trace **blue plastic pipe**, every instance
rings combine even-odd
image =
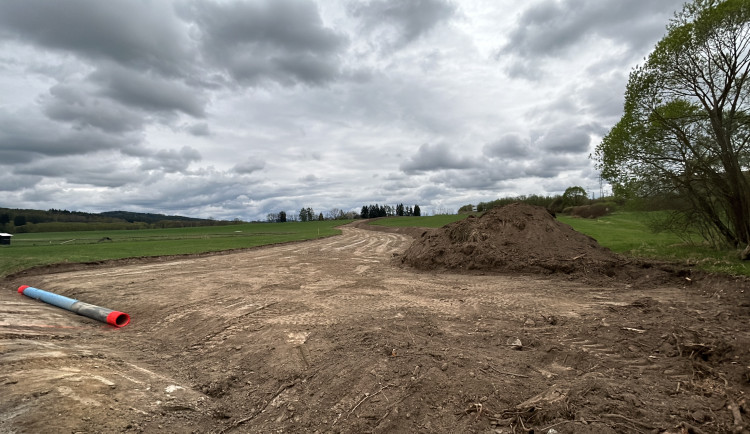
[[[76,313],[118,327],[123,327],[130,323],[130,316],[125,313],[108,309],[87,303],[36,288],[26,285],[18,287],[18,292],[32,298],[40,300],[44,302]]]

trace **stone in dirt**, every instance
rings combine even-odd
[[[441,269],[455,271],[477,271],[580,274],[593,272],[613,276],[616,268],[627,262],[622,257],[601,246],[592,238],[576,231],[572,227],[556,220],[545,208],[520,203],[516,203],[491,210],[478,218],[473,216],[424,234],[413,242],[401,259],[402,263],[424,270]]]

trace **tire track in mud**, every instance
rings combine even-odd
[[[353,320],[364,315],[386,315],[408,309],[423,309],[434,314],[451,315],[479,315],[483,312],[514,321],[523,321],[531,304],[535,310],[545,310],[544,304],[556,305],[560,301],[539,299],[529,300],[527,294],[506,292],[507,282],[502,282],[497,291],[486,287],[486,281],[496,281],[494,277],[475,276],[479,284],[465,285],[463,276],[427,275],[405,272],[396,277],[379,277],[382,270],[391,268],[392,255],[403,252],[410,239],[402,235],[343,227],[342,235],[309,242],[284,245],[221,256],[180,260],[162,263],[122,267],[106,270],[86,270],[65,274],[65,280],[53,276],[42,276],[50,285],[73,291],[83,282],[93,286],[119,286],[100,284],[97,280],[108,282],[117,281],[120,287],[138,299],[148,296],[154,306],[145,318],[151,330],[164,329],[190,330],[196,327],[191,348],[198,351],[206,351],[235,336],[266,326],[288,326],[297,327],[331,325]],[[171,281],[192,281],[192,288]],[[575,316],[576,307],[572,307],[569,314]],[[193,326],[196,321],[208,323]],[[167,332],[167,339],[175,338]],[[347,276],[342,279],[342,269]],[[171,294],[181,294],[175,299]],[[124,288],[121,281],[128,281]]]
[[[154,372],[107,351],[106,346],[94,342],[96,335],[109,336],[116,332],[112,327],[14,293],[10,300],[5,294],[0,301],[0,397],[0,432],[41,432],[82,431],[123,430],[133,414],[148,415],[176,408],[196,408],[201,396],[170,377]],[[112,424],[112,419],[123,421]]]
[[[225,277],[212,270],[214,257],[191,261],[191,268],[186,274],[206,273],[204,280],[222,284],[239,280],[253,280],[253,284],[221,289],[187,304],[180,304],[176,312],[170,313],[164,321],[171,322],[193,316],[197,312],[206,311],[205,305],[211,303],[212,309],[211,316],[226,318],[220,330],[207,333],[205,345],[211,348],[218,341],[224,341],[240,333],[265,325],[288,326],[310,326],[331,325],[353,320],[362,315],[376,315],[407,309],[420,308],[437,314],[454,315],[474,310],[494,310],[496,314],[522,321],[525,316],[521,312],[531,304],[539,308],[540,300],[529,301],[525,294],[509,295],[486,289],[481,290],[462,284],[463,276],[437,276],[415,275],[406,272],[407,277],[389,278],[384,279],[378,275],[385,268],[392,268],[391,258],[405,249],[410,239],[402,235],[345,228],[342,235],[312,242],[273,247],[259,252],[240,253],[222,258],[222,268],[232,270],[232,276]],[[259,307],[271,302],[275,305],[254,313],[235,308],[231,303],[243,305],[248,309]],[[493,277],[477,277],[482,280],[497,280]],[[342,270],[350,271],[341,279]],[[194,290],[188,298],[193,298],[196,294]],[[272,276],[264,279],[257,276]]]
[[[80,420],[61,423],[64,428],[94,431],[115,401],[136,409],[117,414],[122,424],[107,426],[116,432],[146,420],[206,431],[256,413],[251,409],[266,408],[252,423],[256,433],[275,427],[305,428],[286,422],[295,416],[334,420],[362,401],[361,391],[373,392],[390,383],[387,397],[395,401],[424,388],[428,400],[449,387],[439,404],[450,411],[423,413],[450,426],[455,391],[486,388],[477,376],[463,376],[493,362],[500,373],[487,368],[482,375],[523,395],[532,391],[508,378],[508,372],[522,375],[532,385],[551,380],[580,381],[584,374],[637,376],[666,366],[651,358],[634,336],[654,337],[621,328],[639,326],[627,322],[633,300],[640,295],[607,288],[584,288],[573,281],[539,276],[435,274],[400,268],[393,263],[411,241],[404,235],[344,227],[341,236],[213,256],[33,276],[26,283],[131,313],[132,325],[114,332],[68,313],[42,317],[51,308],[19,299],[0,298],[0,367],[0,391],[13,397],[0,411],[10,424],[39,420],[46,421],[40,410],[28,406],[27,385],[33,393],[44,392],[42,377],[53,382],[44,404],[55,414],[71,409]],[[374,395],[356,410],[383,409],[372,419],[349,417],[346,432],[367,431],[364,420],[378,421],[391,404]],[[310,379],[284,389],[284,394],[273,396],[273,391],[295,378]],[[79,422],[93,406],[102,410],[88,425]],[[507,338],[523,338],[523,352],[508,348]],[[484,391],[488,408],[500,406],[492,391]],[[664,291],[651,297],[674,298],[677,291]],[[405,380],[399,386],[382,379],[382,375]],[[52,378],[43,369],[51,367],[64,375]],[[22,374],[24,358],[28,359],[31,374]],[[208,400],[218,406],[218,410],[201,407]],[[328,430],[315,420],[309,426]],[[61,325],[50,331],[42,326],[51,324]],[[176,408],[192,409],[175,416]],[[101,378],[118,385],[112,389]]]

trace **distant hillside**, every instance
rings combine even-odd
[[[145,213],[141,213],[125,211],[108,211],[97,214],[99,215],[124,220],[128,222],[140,222],[153,223],[166,220],[169,221],[209,221],[209,220],[182,216]]]
[[[140,229],[226,225],[236,223],[232,221],[220,221],[179,216],[148,213],[141,213],[125,211],[111,211],[100,213],[88,213],[84,212],[52,209],[46,211],[40,210],[0,208],[0,231],[14,233],[104,230]]]

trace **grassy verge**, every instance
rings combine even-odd
[[[0,277],[35,266],[59,263],[87,262],[135,257],[200,253],[250,247],[329,236],[341,232],[334,228],[349,221],[317,221],[262,224],[244,224],[218,227],[42,233],[17,234],[13,237],[12,246],[0,246]],[[623,212],[596,219],[586,219],[558,216],[559,220],[596,239],[602,245],[616,252],[632,256],[687,262],[707,271],[750,276],[750,263],[738,260],[736,251],[717,251],[701,245],[697,238],[692,245],[669,233],[654,234],[647,228],[649,213]],[[401,227],[438,227],[463,219],[467,215],[441,215],[426,217],[397,217],[378,220],[370,224]]]
[[[372,225],[376,225],[394,227],[418,227],[437,228],[456,221],[461,220],[467,217],[466,213],[456,215],[444,215],[412,217],[392,217],[376,220],[368,223]]]
[[[18,234],[12,238],[12,245],[0,247],[0,277],[35,266],[62,263],[88,262],[133,257],[155,256],[200,253],[242,248],[323,237],[341,233],[335,228],[350,221],[330,221],[298,222],[202,227],[191,228],[40,233]]]
[[[648,227],[648,220],[654,218],[654,214],[645,212],[620,212],[597,219],[584,219],[558,215],[559,220],[571,226],[576,230],[594,238],[602,245],[616,252],[632,256],[674,261],[690,264],[706,271],[735,275],[750,276],[750,263],[739,260],[738,251],[716,250],[703,244],[701,238],[697,236],[687,241],[667,232],[654,233]]]
[[[738,260],[737,251],[718,251],[701,244],[701,239],[697,237],[688,242],[670,233],[653,233],[648,227],[648,222],[656,214],[645,212],[619,212],[599,219],[585,219],[558,215],[558,220],[571,226],[576,230],[594,238],[602,245],[616,252],[630,256],[672,261],[687,263],[703,270],[725,274],[750,276],[750,263]],[[370,224],[394,226],[440,227],[451,222],[463,219],[467,215],[450,215],[446,216],[418,217],[401,217],[378,220]]]

